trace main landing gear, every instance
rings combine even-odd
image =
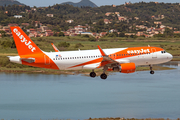
[[[105,79],[103,80],[107,79],[107,76],[104,72],[102,75],[101,73],[101,77],[100,75],[101,79]]]
[[[104,73],[103,73],[100,75],[101,79],[107,79],[107,75]],[[94,71],[90,73],[90,77],[95,78],[96,77],[96,73]]]
[[[151,69],[150,74],[154,74],[155,73],[152,69],[152,67],[153,66],[149,65],[150,67],[150,71]]]
[[[100,75],[101,79],[105,79],[103,80],[107,79],[107,75],[104,73],[103,73]],[[96,73],[95,72],[91,72],[90,75],[90,77],[95,78],[96,77]]]
[[[90,73],[90,77],[95,78],[96,77],[96,73],[93,71]]]
[[[103,72],[100,76],[102,80],[103,78],[104,80],[107,79],[107,74],[106,76],[105,72],[108,68],[109,67],[104,67]],[[96,74],[93,69],[91,73],[90,72],[90,77],[95,78],[96,76]]]

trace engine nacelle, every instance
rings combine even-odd
[[[121,71],[119,72],[124,73],[131,73],[135,72],[136,67],[135,63],[123,63],[125,64],[121,64]]]
[[[120,71],[122,73],[131,73],[135,72],[136,67],[135,64],[136,63],[125,63],[123,64],[119,65],[121,66],[114,67],[110,70],[115,71]]]

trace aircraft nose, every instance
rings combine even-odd
[[[167,59],[172,60],[173,58],[173,56],[169,53],[168,52]]]

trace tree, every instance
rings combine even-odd
[[[59,32],[58,36],[61,37],[61,36],[64,37],[65,36],[63,32]]]
[[[125,33],[122,33],[122,31],[119,35],[119,37],[125,37]]]
[[[78,43],[75,45],[75,49],[76,48],[84,47],[85,46],[80,43]]]
[[[62,42],[58,44],[58,47],[65,47],[66,48],[70,46],[70,43]]]
[[[167,37],[173,37],[173,30],[172,30],[168,28],[166,28],[164,32],[164,35]]]
[[[92,37],[91,36],[88,40],[92,42],[95,42],[96,40],[96,38]]]

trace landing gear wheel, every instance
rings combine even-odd
[[[103,74],[102,73],[100,77],[102,78],[100,79],[107,79],[107,75],[104,73]]]
[[[90,77],[94,78],[95,76],[96,78],[96,73],[95,72],[91,72],[90,75]]]
[[[154,71],[150,71],[150,74],[154,74]]]

